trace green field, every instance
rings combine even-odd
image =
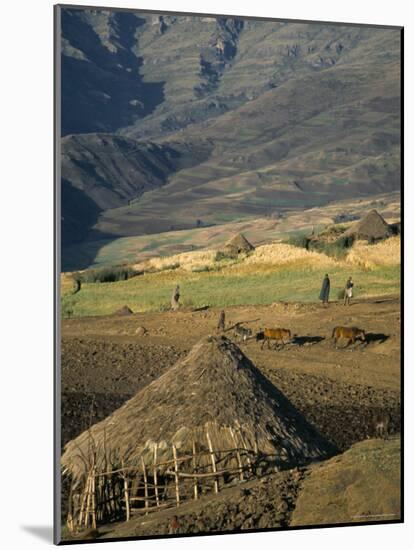
[[[73,295],[66,291],[62,296],[62,316],[67,317],[76,317],[112,314],[124,305],[128,305],[134,312],[161,311],[168,309],[172,292],[176,284],[180,284],[183,306],[199,308],[203,306],[222,307],[240,305],[266,305],[277,301],[300,302],[318,301],[320,285],[327,268],[294,267],[296,268],[268,268],[247,273],[234,273],[227,271],[194,273],[176,270],[145,274],[126,281],[111,283],[97,283],[83,284],[81,291]],[[336,300],[348,276],[352,274],[355,284],[355,299],[373,296],[396,294],[400,293],[400,266],[379,267],[369,271],[349,266],[328,269],[331,280],[331,300]]]

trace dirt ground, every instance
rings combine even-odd
[[[226,309],[226,328],[240,321],[254,333],[265,327],[287,327],[296,335],[295,344],[289,344],[283,349],[261,349],[261,343],[253,339],[240,343],[241,349],[253,362],[322,432],[342,449],[370,434],[372,416],[376,410],[388,410],[392,415],[392,428],[396,432],[399,428],[400,384],[400,303],[398,299],[391,297],[355,303],[347,308],[335,302],[325,309],[318,304],[292,304],[276,303],[270,306],[236,307]],[[216,332],[219,311],[214,308],[202,311],[182,311],[87,318],[64,320],[62,324],[62,405],[63,443],[78,434],[92,422],[102,419],[184,356],[202,336]],[[338,342],[338,350],[333,344],[331,337],[333,327],[338,325],[357,326],[367,331],[367,342],[344,348],[345,342]],[[225,335],[239,342],[232,330],[227,330]],[[144,327],[147,332],[141,336],[139,327]]]
[[[149,515],[138,514],[129,522],[100,527],[97,536],[104,539],[113,537],[168,535],[172,517],[176,514],[178,521],[178,533],[192,534],[250,530],[251,529],[286,528],[290,526],[317,525],[375,520],[397,520],[400,516],[400,441],[398,437],[386,441],[375,439],[356,444],[346,453],[307,468],[298,468],[272,475],[224,489],[217,495],[210,495],[198,501],[184,504],[178,509],[165,510]]]
[[[223,334],[239,343],[241,349],[315,427],[343,453],[357,442],[374,437],[373,418],[379,412],[388,412],[391,418],[390,433],[393,437],[400,432],[400,300],[394,297],[353,303],[349,308],[334,302],[325,309],[319,304],[294,304],[276,303],[270,306],[226,308],[226,329],[238,322],[252,329],[253,335],[261,329],[277,327],[289,328],[296,336],[293,342],[280,349],[261,349],[261,343],[253,338],[243,343],[229,329]],[[184,356],[202,336],[216,333],[220,310],[207,309],[201,311],[181,310],[174,312],[138,314],[63,320],[62,325],[62,445],[93,423],[104,418]],[[252,497],[252,507],[259,507],[257,512],[238,509],[231,496],[221,504],[223,515],[233,518],[228,524],[212,524],[209,513],[191,509],[189,522],[197,532],[217,530],[288,526],[295,503],[300,474],[290,472],[257,486],[254,491],[276,492],[278,496],[272,496],[272,507],[268,509],[260,497]],[[336,325],[355,326],[366,330],[367,342],[345,347],[342,341],[335,347],[331,338],[332,330]],[[155,534],[166,527],[158,527],[148,518],[148,529],[140,526],[131,535]],[[210,513],[217,517],[216,506],[213,502]],[[129,536],[120,525],[120,536]]]

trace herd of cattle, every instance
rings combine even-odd
[[[257,341],[262,341],[261,348],[262,350],[266,342],[269,350],[271,341],[275,343],[275,348],[280,349],[287,344],[297,344],[304,341],[319,342],[325,338],[319,336],[313,337],[298,337],[295,333],[293,336],[289,329],[279,328],[266,328],[254,334],[252,330],[244,326],[239,322],[232,326],[225,328],[225,315],[223,310],[220,315],[219,321],[217,329],[221,331],[228,331],[232,330],[235,337],[243,342],[253,339]],[[339,340],[346,343],[340,346],[344,348],[354,344],[358,340],[362,343],[367,344],[367,336],[364,330],[357,327],[336,326],[333,330],[331,337],[336,348]],[[377,411],[372,418],[373,436],[379,438],[387,439],[390,435],[392,417],[388,411]]]
[[[253,337],[258,341],[262,341],[261,350],[267,342],[268,349],[270,349],[270,343],[274,342],[276,346],[283,346],[289,343],[294,343],[298,335],[292,335],[290,329],[278,328],[266,328],[253,335],[252,330],[243,326],[240,322],[233,326],[234,336],[245,342]],[[331,339],[332,337],[335,347],[339,339],[347,343],[342,347],[347,347],[351,344],[354,345],[357,341],[366,342],[366,336],[364,330],[354,327],[337,326],[333,329]]]

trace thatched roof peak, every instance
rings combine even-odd
[[[254,246],[250,243],[242,233],[238,233],[233,236],[225,245],[225,247],[236,249],[238,253],[243,252],[248,252],[254,250]]]
[[[358,239],[368,240],[373,239],[381,239],[389,237],[393,232],[389,225],[379,213],[374,209],[367,213],[364,217],[350,227],[343,235],[348,236],[352,236]]]
[[[132,315],[133,313],[133,311],[129,307],[128,305],[124,305],[124,306],[117,310],[114,314],[117,315]]]
[[[278,455],[280,462],[288,461],[297,464],[324,457],[332,451],[332,447],[315,430],[276,387],[271,384],[233,342],[224,337],[208,336],[198,342],[184,359],[180,360],[159,378],[143,389],[109,417],[67,444],[62,460],[63,465],[76,476],[82,473],[82,461],[78,459],[80,453],[86,454],[92,438],[98,454],[109,453],[114,463],[114,456],[128,464],[138,463],[142,456],[146,464],[151,464],[155,443],[158,449],[158,457],[170,457],[172,443],[182,453],[190,453],[195,440],[199,448],[205,447],[207,429],[215,449],[226,449],[234,447],[231,431],[238,432],[248,447],[265,454]]]

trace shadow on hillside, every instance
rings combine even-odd
[[[101,39],[92,26],[83,19],[81,10],[67,8],[62,10],[61,17],[62,33],[72,46],[82,52],[88,60],[62,55],[62,136],[74,133],[85,133],[102,131],[114,132],[121,127],[130,125],[138,118],[152,113],[158,105],[164,101],[164,81],[145,82],[141,73],[143,58],[137,55],[134,49],[138,29],[145,24],[145,19],[136,17],[134,13],[114,12],[111,19],[113,25],[118,31],[119,48],[111,50],[102,43]]]
[[[101,233],[100,235],[96,234],[96,239],[89,241],[75,242],[65,246],[62,243],[61,252],[61,272],[76,271],[86,269],[93,265],[101,249],[115,240],[120,236]]]

